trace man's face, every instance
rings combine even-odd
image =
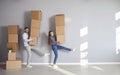
[[[25,29],[25,32],[28,33],[29,31],[29,29]]]

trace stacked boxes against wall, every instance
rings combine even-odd
[[[56,31],[57,41],[58,41],[62,44],[65,43],[65,19],[63,18],[65,18],[64,14],[58,14],[60,15],[56,15],[55,18]]]
[[[8,28],[8,39],[7,48],[11,48],[12,50],[12,52],[10,53],[8,53],[8,60],[6,62],[6,69],[20,69],[21,67],[21,60],[16,58],[16,52],[17,52],[19,48],[18,47],[18,37],[19,29],[18,25],[9,25]]]
[[[30,12],[31,24],[31,29],[30,34],[30,38],[34,40],[28,44],[32,45],[33,45],[33,46],[38,44],[38,40],[40,33],[40,26],[42,18],[42,12],[38,10],[33,10]]]

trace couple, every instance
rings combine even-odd
[[[55,68],[59,67],[56,65],[56,62],[58,58],[58,50],[62,50],[61,49],[69,51],[75,51],[75,49],[72,49],[68,48],[58,45],[59,41],[56,40],[56,37],[53,31],[49,31],[48,41],[51,46],[55,56],[54,59],[53,65],[51,65]],[[35,41],[30,38],[31,39],[27,39],[29,38],[28,33],[29,33],[29,29],[30,28],[26,27],[24,28],[24,32],[22,36],[24,44],[25,49],[26,47],[27,55],[28,55],[27,58],[27,65],[25,65],[29,68],[32,68],[31,64],[30,66],[31,52],[31,48],[29,44],[29,42],[33,41]]]

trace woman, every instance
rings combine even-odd
[[[57,41],[56,36],[55,36],[53,31],[49,31],[49,34],[48,41],[52,48],[55,56],[53,64],[54,69],[55,68],[57,68],[56,62],[58,58],[58,50],[61,49],[59,50],[63,49],[61,50],[71,51],[75,51],[75,49],[73,49],[67,48],[59,45],[57,44],[61,42]]]

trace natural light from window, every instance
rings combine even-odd
[[[83,65],[87,65],[88,63],[88,41],[84,41],[86,42],[82,42],[80,45],[80,64]],[[81,40],[85,38],[88,34],[88,27],[86,26],[81,29],[80,30],[80,38]]]

